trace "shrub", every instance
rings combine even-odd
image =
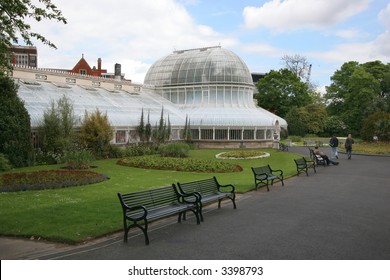
[[[110,148],[109,157],[112,158],[120,158],[124,157],[124,149],[121,148],[121,147],[113,145],[111,145]]]
[[[127,158],[122,159],[117,162],[117,164],[126,166],[143,168],[150,169],[171,170],[193,172],[216,173],[239,172],[243,170],[241,166],[233,164],[226,162],[218,161],[204,160],[192,158],[180,158],[162,157],[154,155],[152,156],[146,156]]]
[[[155,153],[155,150],[153,145],[141,144],[133,144],[135,145],[130,145],[127,147],[126,148],[124,152],[124,157],[141,156],[146,155],[150,155]]]
[[[7,171],[11,169],[11,165],[8,159],[2,154],[0,154],[0,171]]]
[[[289,139],[293,142],[301,142],[302,140],[301,136],[289,136]]]
[[[171,144],[161,145],[159,146],[158,151],[159,154],[164,157],[174,157],[181,158],[188,157],[188,152],[189,154],[190,147],[188,144],[184,143],[169,143]]]
[[[65,152],[64,159],[65,164],[68,169],[86,169],[90,168],[90,164],[94,159],[93,153],[88,150],[84,149],[79,149],[81,150],[74,149],[76,150],[72,150]]]
[[[94,155],[99,158],[105,158],[109,155],[110,147],[110,142],[112,138],[113,133],[113,129],[109,121],[107,114],[103,114],[97,109],[91,114],[86,111],[80,130],[79,138],[82,145],[84,145],[93,151]]]

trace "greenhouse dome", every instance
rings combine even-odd
[[[213,47],[176,51],[171,54],[160,59],[151,66],[145,77],[143,91],[152,92],[177,105],[190,120],[192,139],[199,142],[226,141],[231,143],[245,140],[248,145],[251,141],[258,147],[260,142],[267,142],[267,146],[273,140],[278,139],[281,127],[287,128],[287,124],[285,120],[257,106],[253,98],[255,88],[250,71],[242,59],[232,52],[217,46]]]

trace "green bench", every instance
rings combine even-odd
[[[145,239],[145,244],[149,245],[148,228],[149,222],[177,214],[179,223],[186,217],[182,215],[187,211],[191,211],[196,215],[197,224],[200,224],[200,220],[199,216],[200,212],[199,205],[199,199],[197,195],[193,194],[182,194],[178,192],[174,184],[171,186],[161,187],[153,189],[125,194],[117,193],[122,207],[123,212],[124,242],[127,242],[128,237],[128,233],[131,228],[136,227],[143,231]]]
[[[255,190],[257,190],[259,186],[265,186],[267,187],[267,191],[269,191],[269,183],[270,181],[272,187],[274,180],[278,180],[281,181],[283,187],[284,186],[283,175],[283,171],[279,169],[278,170],[274,170],[268,165],[266,166],[256,167],[251,167],[254,177]]]
[[[300,173],[305,172],[308,177],[308,170],[309,168],[313,168],[313,169],[316,174],[315,162],[311,160],[307,160],[306,158],[302,157],[303,158],[294,159],[296,165],[297,171],[297,173],[298,177]]]
[[[218,202],[218,208],[222,207],[221,206],[221,201],[226,198],[231,200],[233,204],[233,208],[236,209],[235,196],[235,188],[232,184],[222,185],[218,182],[215,176],[211,178],[195,181],[182,183],[178,182],[177,184],[180,192],[184,195],[192,194],[192,193],[196,194],[198,198],[199,212],[201,221],[203,221],[203,215],[202,211],[204,203]]]

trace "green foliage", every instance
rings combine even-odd
[[[335,72],[331,78],[332,84],[326,88],[327,92],[324,96],[328,104],[327,110],[330,116],[338,116],[345,124],[353,135],[359,135],[360,131],[367,116],[379,111],[388,111],[390,107],[390,64],[384,64],[379,61],[368,62],[363,64],[351,61],[343,64],[341,68]]]
[[[120,158],[124,157],[124,149],[121,147],[114,145],[110,145],[109,159],[110,158]]]
[[[190,124],[190,120],[187,114],[186,116],[185,125],[183,130],[182,133],[182,137],[184,140],[185,141],[189,143],[192,141],[192,137]]]
[[[166,157],[174,157],[181,158],[188,157],[188,153],[190,149],[190,147],[188,144],[184,143],[170,143],[168,144],[164,144],[159,146],[158,148],[158,152],[161,156]]]
[[[371,141],[373,140],[373,136],[377,136],[380,141],[389,141],[390,139],[390,113],[380,112],[378,112],[371,115],[366,119],[364,123],[361,131],[361,135],[362,139],[367,141]]]
[[[205,160],[190,158],[182,158],[162,157],[154,155],[150,156],[144,156],[128,158],[121,159],[117,163],[121,165],[132,167],[144,168],[148,169],[171,170],[191,172],[220,173],[233,172],[238,172],[242,171],[242,167],[228,162],[218,161]]]
[[[7,171],[11,169],[11,165],[9,161],[5,156],[6,155],[0,154],[0,171]]]
[[[153,145],[139,144],[134,144],[126,147],[124,153],[124,157],[140,156],[147,155],[151,155],[156,153],[155,150],[156,150],[154,146]]]
[[[97,183],[108,179],[107,176],[94,172],[88,171],[80,171],[72,170],[74,171],[58,170],[51,170],[47,171],[26,172],[10,173],[5,173],[0,175],[0,192],[9,192],[22,191],[37,190],[61,188],[75,186]]]
[[[34,1],[34,5],[31,0],[18,1],[10,0],[2,0],[0,4],[0,53],[5,54],[9,53],[9,47],[13,44],[18,44],[18,38],[20,35],[27,45],[32,45],[32,39],[34,38],[51,47],[56,48],[56,46],[42,35],[38,33],[33,32],[29,23],[31,19],[39,22],[45,19],[58,21],[66,24],[66,20],[62,15],[61,11],[49,0],[44,0]],[[2,73],[1,69],[10,68],[8,56],[4,55],[0,55],[0,73]]]
[[[288,130],[290,135],[296,135],[301,136],[303,137],[308,131],[309,130],[308,123],[310,116],[310,115],[307,111],[302,108],[293,107],[286,115],[285,118],[288,124]]]
[[[289,110],[294,106],[301,107],[310,104],[312,100],[309,94],[309,89],[306,83],[302,82],[298,76],[286,69],[282,69],[278,71],[272,70],[263,78],[258,81],[257,86],[259,93],[255,95],[259,106],[281,117],[285,117]]]
[[[139,125],[137,126],[136,130],[138,134],[139,138],[141,142],[144,142],[146,137],[145,136],[145,129],[144,116],[144,112],[142,107],[142,111]]]
[[[302,141],[302,137],[301,136],[291,135],[290,134],[289,139],[293,142],[301,142]]]
[[[17,95],[17,85],[9,78],[4,76],[0,76],[0,152],[7,156],[12,165],[16,167],[29,166],[32,162],[32,158],[33,152],[31,140],[31,132],[30,117],[23,103]]]
[[[104,158],[108,157],[110,149],[110,142],[112,138],[113,133],[113,129],[109,122],[107,114],[103,114],[97,109],[93,113],[89,114],[86,110],[85,114],[84,119],[81,126],[79,135],[79,139],[82,145],[90,149],[97,158]]]
[[[44,153],[49,154],[56,154],[63,155],[65,151],[69,149],[72,143],[74,136],[74,128],[77,123],[77,119],[74,114],[73,105],[72,101],[66,96],[62,96],[57,102],[53,101],[51,102],[51,106],[44,112],[43,121],[39,128],[40,134],[42,138],[42,149]]]
[[[63,159],[65,163],[67,169],[86,169],[90,168],[91,163],[94,159],[94,158],[93,154],[88,150],[80,148],[80,149],[75,148],[77,149],[71,149],[65,152],[64,159]]]
[[[341,118],[342,117],[335,116],[331,116],[329,117],[328,117],[325,123],[324,133],[328,136],[335,135],[346,135],[347,133],[347,127],[346,125]]]

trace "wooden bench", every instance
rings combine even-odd
[[[257,190],[260,185],[265,186],[267,187],[267,191],[269,191],[269,182],[271,182],[271,187],[273,184],[274,180],[278,180],[282,182],[282,186],[284,186],[283,175],[283,171],[279,169],[280,170],[273,170],[269,165],[265,166],[257,167],[251,167],[254,177],[255,186],[255,190]]]
[[[219,184],[215,176],[211,178],[195,181],[183,183],[178,182],[177,184],[180,192],[184,195],[194,193],[198,196],[199,202],[199,212],[201,221],[203,221],[203,213],[202,215],[203,204],[218,201],[218,208],[222,207],[221,206],[221,201],[226,198],[230,199],[232,201],[234,209],[236,209],[235,196],[235,188],[232,184],[224,185]]]
[[[177,190],[174,184],[171,186],[161,187],[153,189],[125,194],[117,193],[123,210],[124,242],[127,242],[129,230],[134,227],[137,227],[143,231],[145,239],[145,244],[149,245],[148,229],[148,225],[151,221],[167,217],[172,215],[179,214],[178,221],[180,224],[183,214],[187,211],[191,211],[196,215],[197,224],[200,224],[199,215],[199,200],[197,196],[193,194],[180,194]]]
[[[310,160],[305,159],[307,158],[301,157],[303,158],[295,159],[294,160],[296,165],[297,171],[297,173],[298,177],[300,173],[305,172],[308,177],[308,170],[309,168],[313,168],[313,169],[316,174],[316,170],[314,161]]]
[[[317,166],[319,165],[323,165],[325,167],[327,165],[325,159],[323,158],[319,155],[315,154],[314,150],[310,148],[309,147],[310,157],[313,160]]]

